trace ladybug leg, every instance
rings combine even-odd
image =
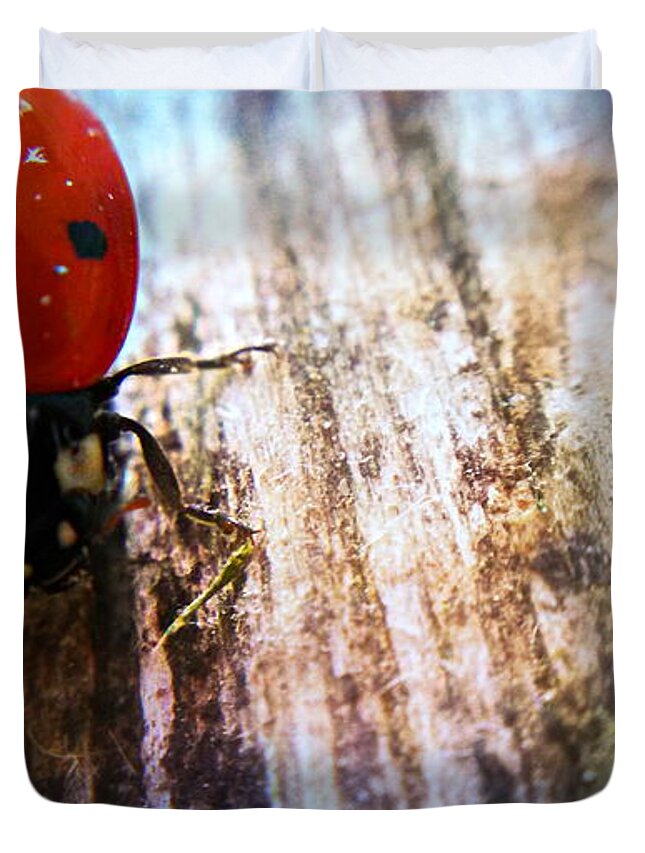
[[[184,374],[205,370],[222,369],[238,364],[248,369],[251,364],[250,355],[254,352],[276,353],[278,346],[276,342],[271,341],[258,345],[244,347],[228,353],[212,358],[195,358],[187,356],[178,356],[163,358],[153,358],[130,365],[111,376],[105,378],[94,386],[98,399],[104,400],[115,395],[124,379],[134,376],[149,376],[149,377]]]
[[[171,464],[158,441],[145,427],[135,420],[110,412],[103,412],[97,417],[100,427],[115,437],[122,433],[129,432],[135,435],[139,441],[145,462],[165,510],[174,518],[184,517],[196,523],[218,528],[227,533],[237,530],[247,538],[258,532],[247,525],[234,519],[222,511],[205,506],[184,503],[179,482]]]
[[[183,609],[165,630],[158,641],[157,648],[161,647],[167,639],[188,624],[194,613],[221,590],[239,579],[252,557],[254,550],[253,534],[258,532],[218,510],[183,502],[177,477],[159,442],[148,430],[135,420],[110,412],[103,412],[96,417],[102,427],[113,438],[125,432],[133,433],[138,438],[147,467],[166,511],[176,518],[184,517],[196,523],[216,527],[226,532],[239,531],[242,541],[230,555],[217,575],[199,595]]]
[[[103,535],[108,535],[115,529],[121,520],[128,514],[137,510],[147,508],[151,505],[151,501],[146,497],[138,497],[118,507],[107,520],[102,531]]]

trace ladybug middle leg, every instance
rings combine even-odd
[[[113,412],[103,411],[97,415],[96,422],[98,429],[112,440],[124,433],[132,433],[137,437],[142,451],[145,463],[166,512],[176,521],[185,518],[196,523],[219,528],[228,533],[236,530],[248,537],[257,531],[217,509],[197,504],[184,503],[179,482],[171,464],[157,439],[141,424],[137,421]]]

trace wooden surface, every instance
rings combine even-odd
[[[192,623],[158,649],[156,642],[177,611],[207,586],[231,545],[206,530],[176,531],[157,508],[130,515],[121,541],[107,542],[93,558],[93,574],[59,595],[32,594],[26,602],[25,671],[27,754],[31,780],[51,799],[197,808],[251,807],[405,808],[457,803],[576,800],[604,787],[614,755],[610,593],[611,501],[611,330],[615,281],[615,174],[609,134],[609,103],[602,95],[339,95],[318,97],[245,94],[189,103],[175,96],[158,107],[180,118],[174,137],[153,132],[130,102],[97,92],[94,102],[115,136],[133,181],[142,221],[144,271],[137,319],[121,361],[185,350],[207,354],[268,339],[281,341],[281,357],[257,356],[252,373],[132,380],[119,398],[119,410],[138,417],[163,441],[190,499],[217,499],[223,509],[264,530],[244,581],[208,603]],[[150,488],[133,445],[128,489]],[[208,114],[218,143],[205,142]]]

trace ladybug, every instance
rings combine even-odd
[[[81,565],[85,564],[92,545],[110,532],[124,512],[149,503],[145,498],[124,505],[120,490],[121,474],[115,444],[124,433],[135,434],[163,507],[171,517],[238,531],[248,539],[254,531],[211,506],[184,503],[177,477],[159,442],[143,425],[114,411],[112,404],[122,382],[131,376],[157,376],[223,368],[236,364],[248,365],[251,351],[275,352],[275,343],[248,347],[211,359],[175,357],[149,359],[106,376],[125,339],[134,310],[139,263],[136,209],[126,173],[105,127],[83,102],[59,90],[31,90],[20,93],[21,149],[17,194],[17,280],[19,317],[26,373],[29,462],[26,505],[25,588],[38,587],[53,591],[65,585]]]

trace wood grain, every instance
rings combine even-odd
[[[209,101],[172,96],[157,105],[178,118],[175,140],[152,138],[130,102],[95,94],[95,103],[121,145],[140,208],[144,253],[139,315],[122,360],[186,350],[207,354],[273,338],[281,343],[280,357],[257,356],[251,373],[132,380],[119,398],[120,411],[140,418],[164,443],[189,498],[219,500],[221,508],[264,530],[243,581],[210,601],[191,624],[158,648],[160,633],[217,572],[232,544],[204,529],[174,529],[158,508],[131,514],[119,536],[96,549],[91,575],[59,595],[32,594],[25,604],[25,682],[28,766],[35,787],[51,799],[183,808],[275,806],[333,808],[411,808],[459,803],[577,800],[605,786],[614,756],[610,590],[611,508],[611,335],[615,281],[615,177],[608,97],[599,93],[345,94],[243,94],[212,96],[212,147],[202,139]],[[149,492],[146,474],[133,446],[127,468]]]

